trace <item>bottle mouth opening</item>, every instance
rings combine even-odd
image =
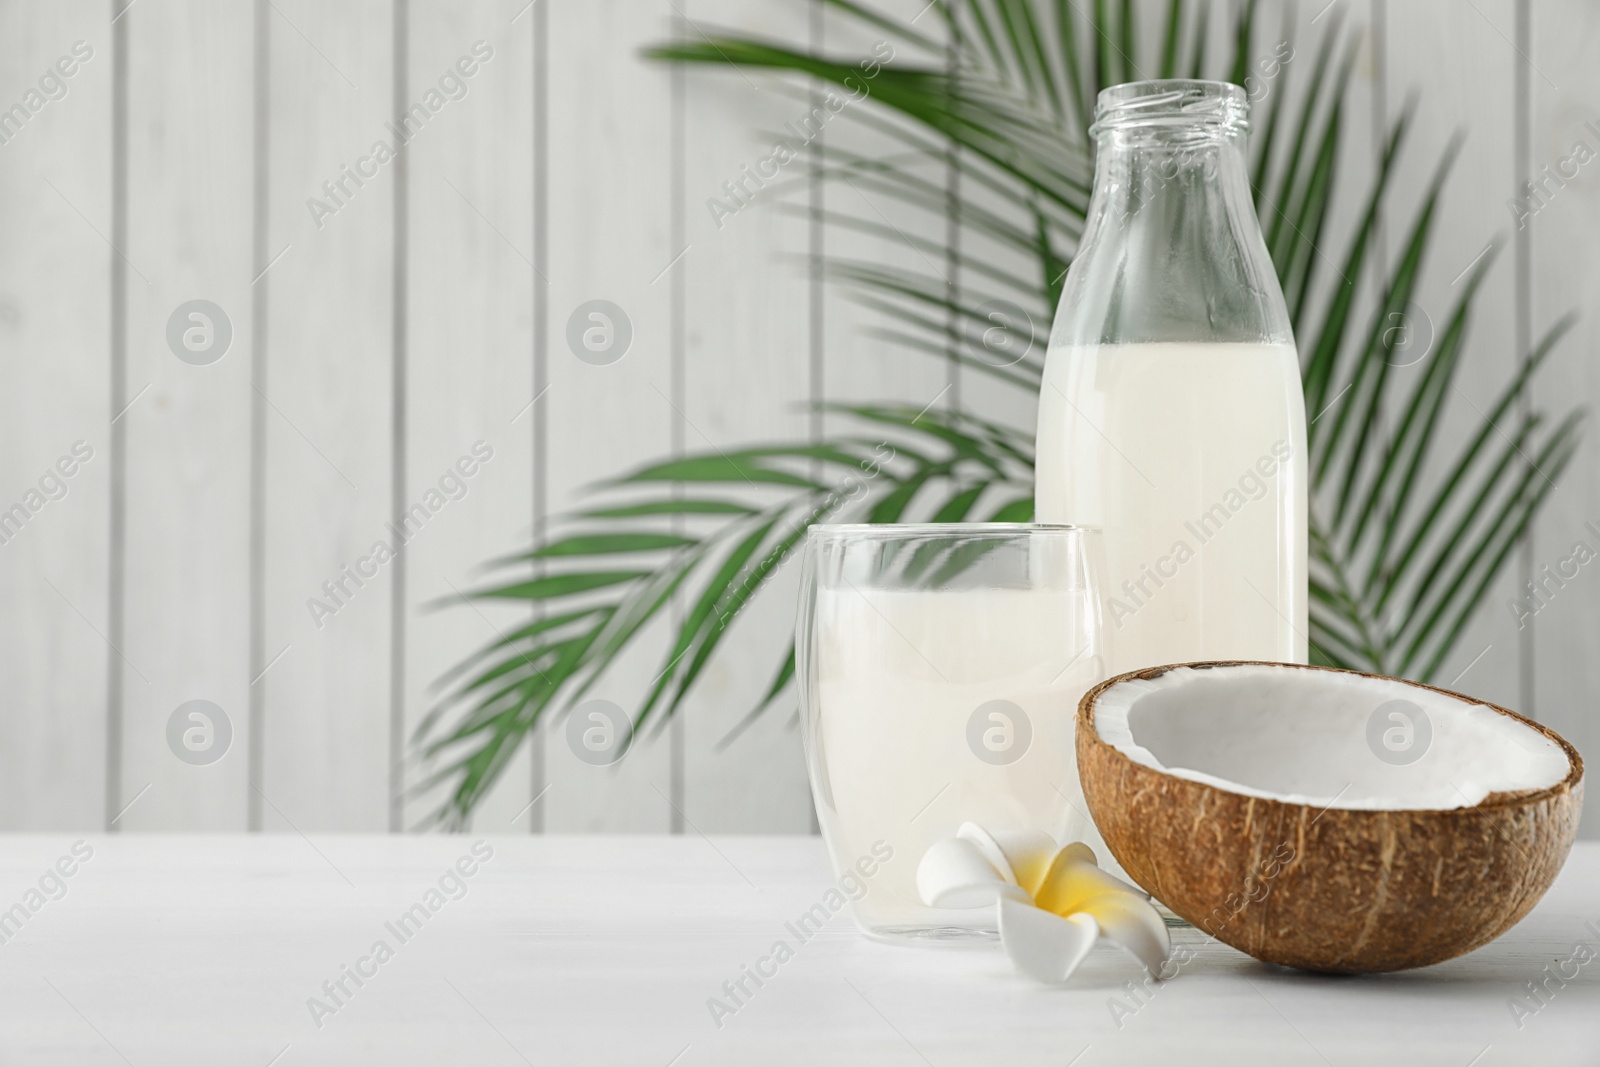
[[[1164,79],[1133,82],[1107,87],[1097,97],[1094,122],[1088,131],[1092,137],[1106,132],[1170,129],[1176,131],[1189,130],[1214,134],[1248,131],[1248,100],[1243,88],[1227,82],[1181,79]]]

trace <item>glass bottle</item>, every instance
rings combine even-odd
[[[1216,659],[1306,660],[1308,602],[1306,425],[1299,365],[1286,306],[1252,203],[1245,149],[1248,104],[1242,88],[1219,82],[1164,80],[1115,85],[1099,94],[1092,133],[1097,143],[1096,174],[1084,235],[1066,280],[1051,334],[1041,394],[1037,442],[1036,521],[1099,526],[1104,532],[1103,613],[1109,669],[1114,673],[1157,664]]]

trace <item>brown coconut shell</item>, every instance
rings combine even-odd
[[[1552,884],[1574,842],[1582,805],[1583,769],[1580,754],[1554,731],[1503,708],[1421,683],[1403,683],[1492,708],[1553,740],[1571,761],[1568,777],[1550,788],[1493,794],[1465,809],[1370,811],[1314,807],[1247,796],[1140,765],[1100,738],[1095,725],[1096,700],[1108,689],[1128,679],[1152,679],[1181,666],[1202,669],[1242,665],[1245,661],[1176,664],[1132,672],[1101,682],[1079,702],[1076,748],[1082,784],[1093,818],[1116,860],[1141,887],[1199,929],[1260,960],[1320,972],[1373,973],[1425,966],[1461,955],[1496,939],[1526,915]],[[1359,673],[1305,665],[1262,664],[1290,669]]]

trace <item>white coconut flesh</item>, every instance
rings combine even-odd
[[[1521,722],[1483,705],[1389,679],[1283,666],[1243,665],[1202,669],[1177,668],[1152,679],[1131,679],[1106,688],[1095,701],[1094,721],[1098,737],[1135,762],[1170,775],[1219,787],[1236,793],[1290,803],[1359,810],[1445,810],[1474,806],[1492,793],[1546,788],[1558,784],[1570,774],[1569,758],[1555,742]]]

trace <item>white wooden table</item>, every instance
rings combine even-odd
[[[476,866],[459,899],[426,899],[443,872],[471,852],[472,837],[90,837],[91,859],[72,860],[72,836],[0,836],[0,909],[38,907],[0,922],[0,1064],[244,1065],[563,1064],[692,1067],[699,1064],[1071,1065],[1136,1064],[1436,1064],[1448,1066],[1600,1064],[1600,956],[1582,966],[1519,1026],[1508,1004],[1549,964],[1560,967],[1585,940],[1600,954],[1600,843],[1580,846],[1552,892],[1514,932],[1470,956],[1422,971],[1372,978],[1323,978],[1266,967],[1215,943],[1139,1004],[1122,985],[1135,974],[1119,951],[1099,947],[1067,988],[1043,988],[1013,974],[999,947],[903,948],[864,941],[842,915],[802,945],[785,926],[823,897],[830,876],[816,838],[488,838],[494,856]],[[797,949],[719,1028],[706,1004],[781,939]],[[322,988],[358,965],[369,974],[334,1001]],[[415,903],[441,905],[415,927],[391,926]],[[46,894],[26,895],[63,856],[71,877],[44,878]],[[382,940],[394,954],[382,962],[367,955]],[[331,1008],[314,1021],[309,997]],[[1204,939],[1187,928],[1176,935],[1197,945]]]

